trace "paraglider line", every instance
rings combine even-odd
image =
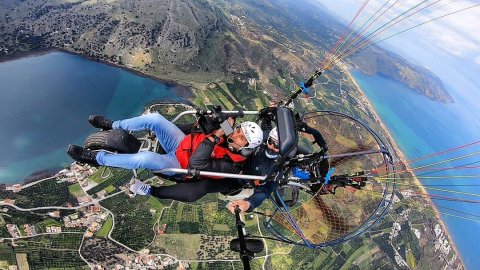
[[[407,10],[403,12],[399,15],[381,26],[371,33],[364,37],[355,45],[349,47],[355,47],[346,53],[346,49],[341,55],[337,57],[337,61],[345,58],[358,51],[367,45],[370,40],[375,37],[394,26],[413,15],[439,2],[443,0],[438,0],[410,14],[407,13],[418,7],[422,4],[427,2],[430,0],[425,0]],[[396,20],[407,14],[409,14],[400,20],[396,21]]]
[[[366,45],[359,48],[355,49],[355,50],[350,52],[346,55],[342,56],[342,57],[337,59],[334,64],[335,64],[346,58],[351,55],[357,52],[365,49],[384,41],[388,39],[403,33],[410,30],[426,24],[451,15],[470,9],[475,7],[480,6],[480,4],[476,4],[462,9],[451,12],[435,18],[429,20],[424,22],[408,28],[404,30],[382,39],[376,42],[372,43],[367,46],[365,46],[368,44],[363,44]]]

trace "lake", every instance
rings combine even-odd
[[[166,98],[173,99],[181,99],[179,95],[188,93],[185,88],[147,78],[122,69],[97,62],[75,55],[55,51],[40,55],[30,56],[0,63],[0,122],[2,126],[0,134],[0,183],[19,183],[33,173],[48,169],[60,169],[74,162],[65,153],[68,144],[83,144],[83,140],[95,129],[89,125],[87,119],[90,114],[105,115],[112,119],[123,119],[141,114],[148,103]]]

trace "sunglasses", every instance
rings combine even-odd
[[[278,142],[277,142],[271,138],[268,138],[267,143],[274,146],[274,147],[278,149],[279,147],[279,146]]]

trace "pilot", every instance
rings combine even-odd
[[[248,174],[253,175],[269,175],[275,170],[275,161],[279,154],[279,142],[277,129],[276,127],[271,130],[265,143],[258,147],[252,155],[248,158],[243,170]],[[278,185],[275,181],[267,181],[266,183],[255,188],[254,193],[249,197],[245,199],[232,201],[226,206],[234,215],[234,209],[238,206],[242,212],[250,212],[263,203],[263,202],[271,193],[275,191]]]

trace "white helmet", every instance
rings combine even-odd
[[[277,129],[277,127],[273,128],[269,133],[269,137],[267,138],[270,138],[274,140],[276,142],[280,141],[279,140]]]
[[[249,121],[245,122],[244,122],[240,125],[242,129],[243,133],[249,144],[246,148],[250,148],[251,149],[255,148],[261,144],[263,140],[263,132],[261,128],[257,123],[253,122],[247,122]]]
[[[271,139],[278,145],[279,140],[277,139],[279,138],[278,136],[277,127],[274,127],[269,133],[268,140],[267,138],[267,143],[268,145],[268,141]],[[265,153],[265,154],[268,158],[273,159],[277,158],[279,154],[279,150],[275,151],[273,150],[269,147],[267,147]]]

